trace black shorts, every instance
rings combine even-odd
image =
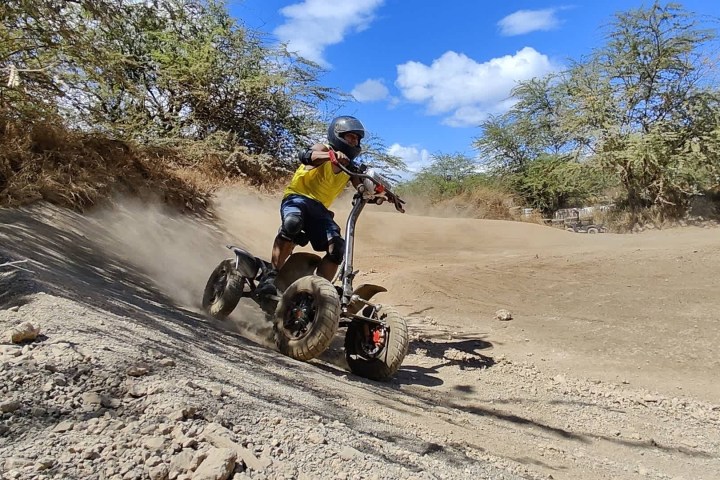
[[[298,215],[302,218],[303,224],[303,229],[312,246],[315,251],[327,251],[330,240],[335,237],[342,238],[340,228],[335,222],[333,218],[333,213],[326,208],[323,204],[315,200],[301,195],[291,194],[284,198],[281,204],[280,211],[282,221],[288,214]]]

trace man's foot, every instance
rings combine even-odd
[[[273,269],[268,271],[258,279],[258,285],[255,291],[256,294],[265,296],[268,295],[278,295],[278,291],[275,285],[275,280],[277,276],[277,271]]]

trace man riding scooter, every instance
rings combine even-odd
[[[350,116],[339,116],[330,123],[327,135],[327,144],[317,143],[299,155],[300,165],[285,190],[280,209],[281,225],[273,243],[271,261],[273,269],[268,271],[261,280],[256,293],[264,295],[274,295],[278,293],[274,283],[278,270],[282,267],[297,245],[304,246],[309,242],[314,250],[326,252],[317,268],[317,274],[331,281],[342,263],[345,250],[345,243],[338,225],[334,220],[334,214],[329,209],[334,200],[341,194],[350,179],[355,186],[360,180],[352,178],[339,167],[338,163],[351,170],[362,170],[352,162],[362,152],[361,141],[365,135],[365,128],[357,118]]]

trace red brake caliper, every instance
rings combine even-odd
[[[380,344],[382,337],[382,332],[380,328],[378,328],[373,330],[372,335],[372,340],[375,345],[376,345]]]

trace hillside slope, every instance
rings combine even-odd
[[[321,360],[304,365],[277,354],[268,342],[268,327],[253,306],[242,304],[226,324],[202,316],[197,305],[208,273],[227,254],[222,245],[235,242],[265,257],[278,226],[278,199],[229,191],[217,196],[218,222],[174,216],[158,208],[128,203],[84,217],[44,205],[0,212],[0,262],[28,258],[27,271],[0,270],[0,331],[28,320],[42,329],[40,338],[24,345],[1,344],[0,475],[9,478],[221,478],[223,470],[238,478],[716,478],[720,467],[720,362],[717,357],[720,249],[717,230],[691,228],[631,235],[580,235],[530,224],[396,214],[389,206],[370,206],[359,221],[355,267],[361,270],[357,282],[381,283],[390,290],[377,299],[397,306],[410,322],[412,338],[410,353],[395,380],[384,385],[350,375],[341,356],[341,337]],[[512,311],[514,319],[503,323],[493,317],[500,307]],[[343,230],[347,207],[345,199],[336,208]]]

